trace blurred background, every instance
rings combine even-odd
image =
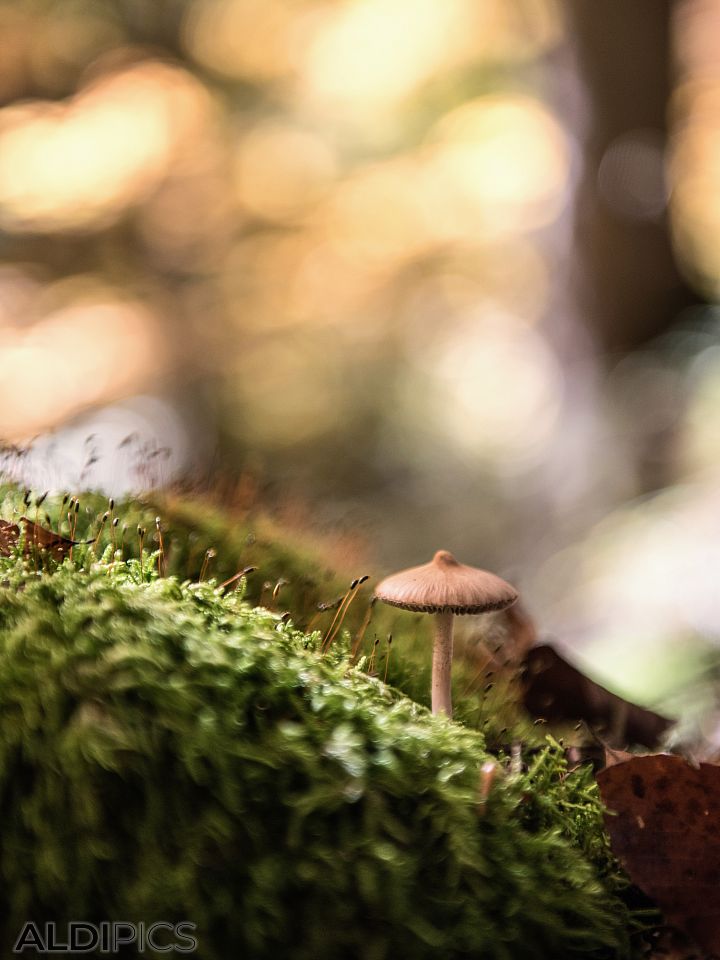
[[[95,487],[118,495],[191,476],[224,485],[247,476],[280,503],[301,503],[318,528],[345,528],[361,537],[378,568],[425,561],[440,546],[516,581],[544,630],[581,649],[586,661],[631,697],[653,698],[699,665],[720,629],[720,0],[565,0],[5,0],[0,12],[0,437],[24,450],[5,454],[6,470],[37,489]]]

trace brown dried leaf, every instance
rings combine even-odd
[[[0,556],[6,557],[11,555],[18,542],[20,534],[20,529],[18,525],[8,521],[0,520]]]
[[[609,811],[605,819],[613,850],[635,884],[657,902],[667,921],[687,933],[705,952],[720,953],[720,766],[702,763],[697,770],[679,756],[659,754],[636,757],[605,768],[597,776],[602,798]]]
[[[47,529],[37,524],[25,517],[20,517],[21,522],[25,525],[25,533],[24,550],[26,554],[31,554],[36,550],[44,551],[58,561],[62,561],[66,557],[73,546],[83,543],[91,543],[93,540],[83,541],[78,541],[71,539]]]
[[[656,749],[662,735],[673,724],[667,718],[623,699],[587,677],[578,669],[570,664],[550,644],[541,644],[529,650],[525,659],[525,677],[523,691],[524,706],[534,717],[556,722],[584,720],[591,728],[603,731],[610,745],[617,746],[633,743]]]
[[[680,931],[673,927],[663,927],[653,931],[651,952],[647,960],[713,960],[710,956],[705,954],[701,957],[696,946]]]
[[[602,744],[604,757],[604,768],[610,767],[634,758],[638,754],[633,754],[627,751],[610,748],[607,744]]]

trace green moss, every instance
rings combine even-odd
[[[0,729],[0,898],[4,942],[11,943],[25,919],[189,919],[197,924],[202,960],[304,958],[539,957],[626,954],[628,914],[611,881],[605,857],[592,847],[602,833],[598,798],[585,781],[565,774],[559,749],[549,746],[527,775],[497,780],[484,807],[478,803],[479,766],[488,757],[481,734],[440,718],[350,666],[339,651],[331,658],[318,655],[318,634],[308,636],[231,594],[170,579],[147,581],[136,561],[81,570],[68,563],[43,577],[12,559],[0,561],[0,701],[3,705]]]
[[[76,523],[77,540],[101,536],[93,553],[100,556],[109,545],[121,546],[124,557],[137,557],[139,553],[138,525],[145,528],[145,548],[155,549],[158,545],[155,520],[161,518],[167,572],[183,579],[197,580],[200,576],[221,583],[249,565],[257,569],[246,581],[247,598],[254,603],[271,602],[272,589],[280,581],[284,581],[273,604],[279,611],[291,611],[295,624],[304,628],[317,613],[317,604],[329,600],[346,590],[352,575],[340,576],[323,557],[321,543],[298,533],[281,532],[275,522],[263,511],[235,512],[215,506],[207,497],[166,493],[120,502],[104,524],[101,519],[109,509],[108,498],[86,491],[82,495]],[[23,491],[10,484],[0,487],[0,515],[7,520],[24,515],[67,536],[71,533],[67,517],[67,503],[63,506],[62,497],[53,495],[46,498],[38,510],[23,503]],[[113,533],[111,519],[118,517],[119,524]],[[360,611],[359,606],[350,621],[353,626]],[[206,560],[208,549],[213,555]]]
[[[322,542],[282,528],[262,511],[236,512],[218,507],[200,495],[158,494],[145,500],[130,499],[115,506],[114,514],[120,521],[113,535],[110,522],[101,523],[109,503],[104,496],[83,492],[76,533],[77,539],[92,538],[101,530],[98,546],[75,551],[76,559],[101,555],[109,546],[122,544],[124,557],[138,557],[138,524],[146,528],[145,546],[156,547],[155,517],[161,516],[167,572],[183,579],[197,580],[200,576],[220,584],[248,565],[257,568],[244,582],[246,599],[253,604],[271,605],[280,613],[288,613],[297,627],[328,631],[336,611],[319,612],[318,605],[343,595],[355,575],[375,572],[369,569],[339,572],[330,567]],[[430,706],[431,670],[431,618],[376,603],[356,659],[420,704]],[[453,699],[457,720],[483,730],[490,743],[498,747],[517,738],[543,743],[542,735],[516,709],[509,708],[505,685],[500,681],[490,695],[484,693],[485,680],[474,662],[457,657],[453,674]],[[61,496],[49,496],[38,511],[23,504],[23,491],[8,484],[1,491],[0,517],[8,519],[27,513],[29,517],[67,535],[70,531]],[[371,578],[361,589],[349,609],[335,647],[345,653],[354,647],[369,609],[375,578]],[[387,636],[393,635],[392,656],[387,664]],[[271,598],[276,583],[283,582],[276,599]],[[207,550],[214,550],[214,557],[205,564]]]

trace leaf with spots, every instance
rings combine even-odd
[[[0,519],[0,556],[7,557],[11,555],[17,544],[20,536],[20,529],[18,525],[11,522]]]
[[[720,766],[703,763],[694,769],[682,757],[660,754],[634,757],[605,768],[596,776],[607,811],[606,825],[614,852],[635,884],[656,901],[668,922],[684,931],[704,950],[710,953],[720,953]]]

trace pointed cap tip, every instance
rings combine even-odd
[[[433,557],[432,563],[439,565],[452,565],[459,566],[459,562],[455,558],[449,551],[443,550],[438,550]]]

